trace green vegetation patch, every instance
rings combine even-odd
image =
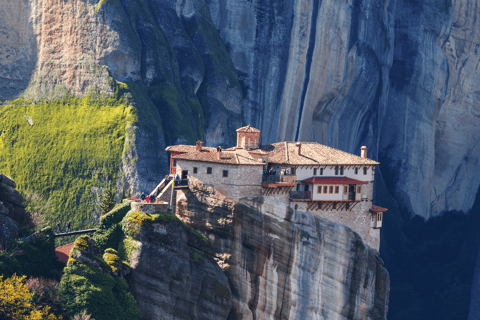
[[[136,110],[129,105],[125,94],[117,92],[110,96],[92,93],[80,99],[72,96],[53,101],[33,103],[23,100],[18,100],[0,105],[0,172],[12,177],[18,184],[19,189],[33,191],[48,201],[52,209],[46,218],[52,224],[59,220],[64,223],[71,218],[73,230],[92,226],[96,220],[98,208],[91,204],[98,201],[109,184],[117,180],[124,148],[127,125],[136,122]],[[27,121],[27,115],[32,121]]]
[[[114,277],[107,273],[101,271],[97,268],[83,265],[73,265],[65,268],[59,287],[59,292],[66,299],[65,308],[69,314],[78,314],[85,310],[96,320],[133,320],[141,318],[141,313],[135,300],[132,294],[128,292],[128,286],[127,282],[119,277]]]
[[[197,251],[193,251],[191,255],[193,261],[200,262],[204,262],[202,255]]]
[[[15,273],[21,275],[25,275],[33,277],[42,277],[50,279],[59,279],[59,273],[65,265],[58,260],[55,254],[55,250],[53,234],[51,228],[46,228],[41,231],[40,235],[36,241],[29,241],[19,240],[10,243],[10,247],[6,250],[0,251],[0,274],[6,278],[11,276]]]
[[[115,224],[116,224],[120,223],[127,213],[130,211],[131,207],[131,202],[128,201],[116,207],[115,208],[106,214],[100,217],[100,223],[99,221],[100,228],[107,229],[111,227]]]

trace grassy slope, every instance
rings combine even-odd
[[[90,94],[80,99],[71,96],[60,100],[31,104],[26,101],[16,101],[0,106],[0,172],[12,177],[18,184],[19,189],[28,190],[33,189],[37,193],[50,199],[54,211],[47,219],[52,223],[58,220],[65,221],[72,219],[74,229],[91,225],[95,220],[98,208],[93,205],[103,193],[103,188],[110,182],[114,181],[118,178],[124,144],[127,123],[136,121],[136,110],[129,106],[125,97],[117,93],[112,96],[100,96]],[[32,117],[33,125],[29,124],[24,115]]]

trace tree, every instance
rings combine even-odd
[[[34,304],[31,303],[33,294],[28,289],[25,283],[26,276],[18,276],[15,274],[3,281],[3,274],[0,278],[0,318],[9,320],[11,319],[40,320],[53,320],[62,319],[61,315],[58,319],[55,315],[50,312],[50,306],[45,306],[41,309],[36,309]]]
[[[113,191],[112,191],[110,187],[106,192],[102,203],[100,206],[102,210],[101,215],[104,215],[109,212],[114,208],[115,204],[115,200]]]

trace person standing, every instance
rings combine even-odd
[[[145,201],[146,197],[144,192],[142,192],[141,199],[143,201]]]
[[[57,227],[58,233],[61,233],[61,222],[59,221],[57,221]]]
[[[66,232],[71,232],[71,220],[69,220],[66,224]]]
[[[146,198],[146,202],[149,203],[150,201],[150,195],[147,195]]]

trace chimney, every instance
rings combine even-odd
[[[362,146],[361,149],[361,157],[363,158],[367,158],[367,148],[366,146]]]
[[[222,150],[221,146],[218,146],[217,149],[217,157],[215,157],[219,160],[221,159],[222,151]]]
[[[197,153],[199,151],[201,151],[203,144],[203,142],[199,140],[199,141],[196,142],[196,149]]]
[[[298,148],[298,154],[301,154],[301,144],[302,143],[298,142],[295,144]]]

